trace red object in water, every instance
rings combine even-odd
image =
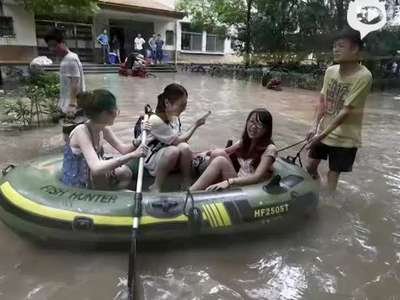
[[[280,91],[282,90],[281,85],[281,80],[276,79],[272,79],[268,82],[267,87],[267,88],[273,90]]]
[[[145,78],[147,77],[148,72],[146,67],[147,63],[144,65],[134,65],[132,69],[129,69],[127,66],[127,62],[125,61],[124,63],[120,65],[119,70],[119,74],[123,76],[131,76]]]

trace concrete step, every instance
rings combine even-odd
[[[115,74],[119,73],[117,71],[113,72],[114,71],[95,70],[88,70],[83,73],[88,74]],[[175,73],[178,71],[163,70],[165,71],[149,71],[149,73],[157,74],[166,73]]]
[[[84,73],[114,73],[118,72],[120,66],[116,65],[112,65],[94,64],[83,64],[83,67]],[[174,73],[177,72],[175,65],[169,64],[166,64],[162,65],[152,65],[146,66],[150,73],[151,72],[157,73],[160,72],[167,73],[165,72],[170,72]],[[45,71],[59,71],[60,66],[58,65],[52,65],[45,68]]]
[[[120,66],[116,64],[115,65],[99,64],[87,64],[83,63],[83,68],[117,68]],[[175,65],[173,64],[157,64],[153,65],[149,65],[146,67],[151,68],[168,68],[175,67]],[[46,67],[44,68],[49,69],[55,68],[59,69],[60,65],[58,64],[54,64]]]

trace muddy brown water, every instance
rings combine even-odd
[[[288,233],[279,235],[260,234],[247,236],[152,244],[140,248],[138,269],[142,299],[323,299],[400,299],[400,117],[400,92],[371,94],[366,108],[363,135],[364,147],[359,151],[354,172],[341,177],[338,194],[333,198],[322,196],[318,216],[298,228],[288,228]],[[255,107],[267,107],[274,115],[274,138],[277,146],[285,146],[302,139],[313,117],[313,104],[319,95],[314,92],[287,88],[280,92],[269,91],[254,82],[250,82],[188,74],[160,75],[154,79],[121,78],[116,75],[87,75],[88,88],[108,88],[117,95],[121,113],[115,124],[115,132],[127,142],[132,138],[132,127],[145,103],[155,106],[157,96],[166,84],[176,82],[183,84],[189,91],[189,105],[182,119],[185,128],[209,109],[213,112],[206,125],[197,132],[191,142],[196,151],[223,146],[228,138],[239,138],[248,112]],[[38,245],[16,234],[0,222],[0,299],[10,300],[123,299],[127,272],[127,251],[112,249],[82,250]],[[19,163],[49,153],[60,151],[62,140],[59,126],[43,129],[15,132],[0,132],[0,168],[10,163]]]

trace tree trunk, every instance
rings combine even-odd
[[[253,0],[248,0],[247,3],[247,8],[246,27],[246,32],[245,51],[245,65],[248,66],[250,65],[251,45],[251,11]]]
[[[345,15],[344,0],[336,0],[337,14],[336,16],[337,20],[337,27],[339,30],[343,29],[343,28],[345,24]]]
[[[4,16],[3,4],[3,0],[0,0],[0,16]]]

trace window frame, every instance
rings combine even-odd
[[[5,20],[9,21],[9,25],[8,23],[9,27],[10,25],[9,32],[6,32],[8,33],[2,31],[3,29],[3,27],[0,27],[0,38],[15,38],[16,36],[14,25],[14,21],[13,17],[7,16],[0,16],[0,21],[2,25],[2,21]],[[6,28],[5,26],[4,29]]]
[[[182,45],[181,47],[184,52],[185,51],[194,51],[201,52],[203,47],[202,33],[194,32],[182,31],[181,43],[183,46],[183,36],[189,34],[190,36],[190,49],[183,49]],[[193,49],[193,36],[200,36],[201,40],[200,49]]]
[[[175,34],[174,30],[166,30],[165,35],[165,45],[168,46],[174,46],[175,42]],[[170,33],[172,34],[172,38],[171,43],[168,43],[169,39],[168,41],[168,34]]]
[[[209,53],[222,53],[225,51],[225,47],[224,42],[225,44],[225,40],[222,36],[215,34],[211,34],[207,32],[206,35],[206,52]],[[214,40],[215,46],[214,50],[209,48],[208,45],[209,45],[208,40],[209,38],[213,38]],[[222,43],[222,49],[219,49],[218,46],[218,39],[221,39]]]

